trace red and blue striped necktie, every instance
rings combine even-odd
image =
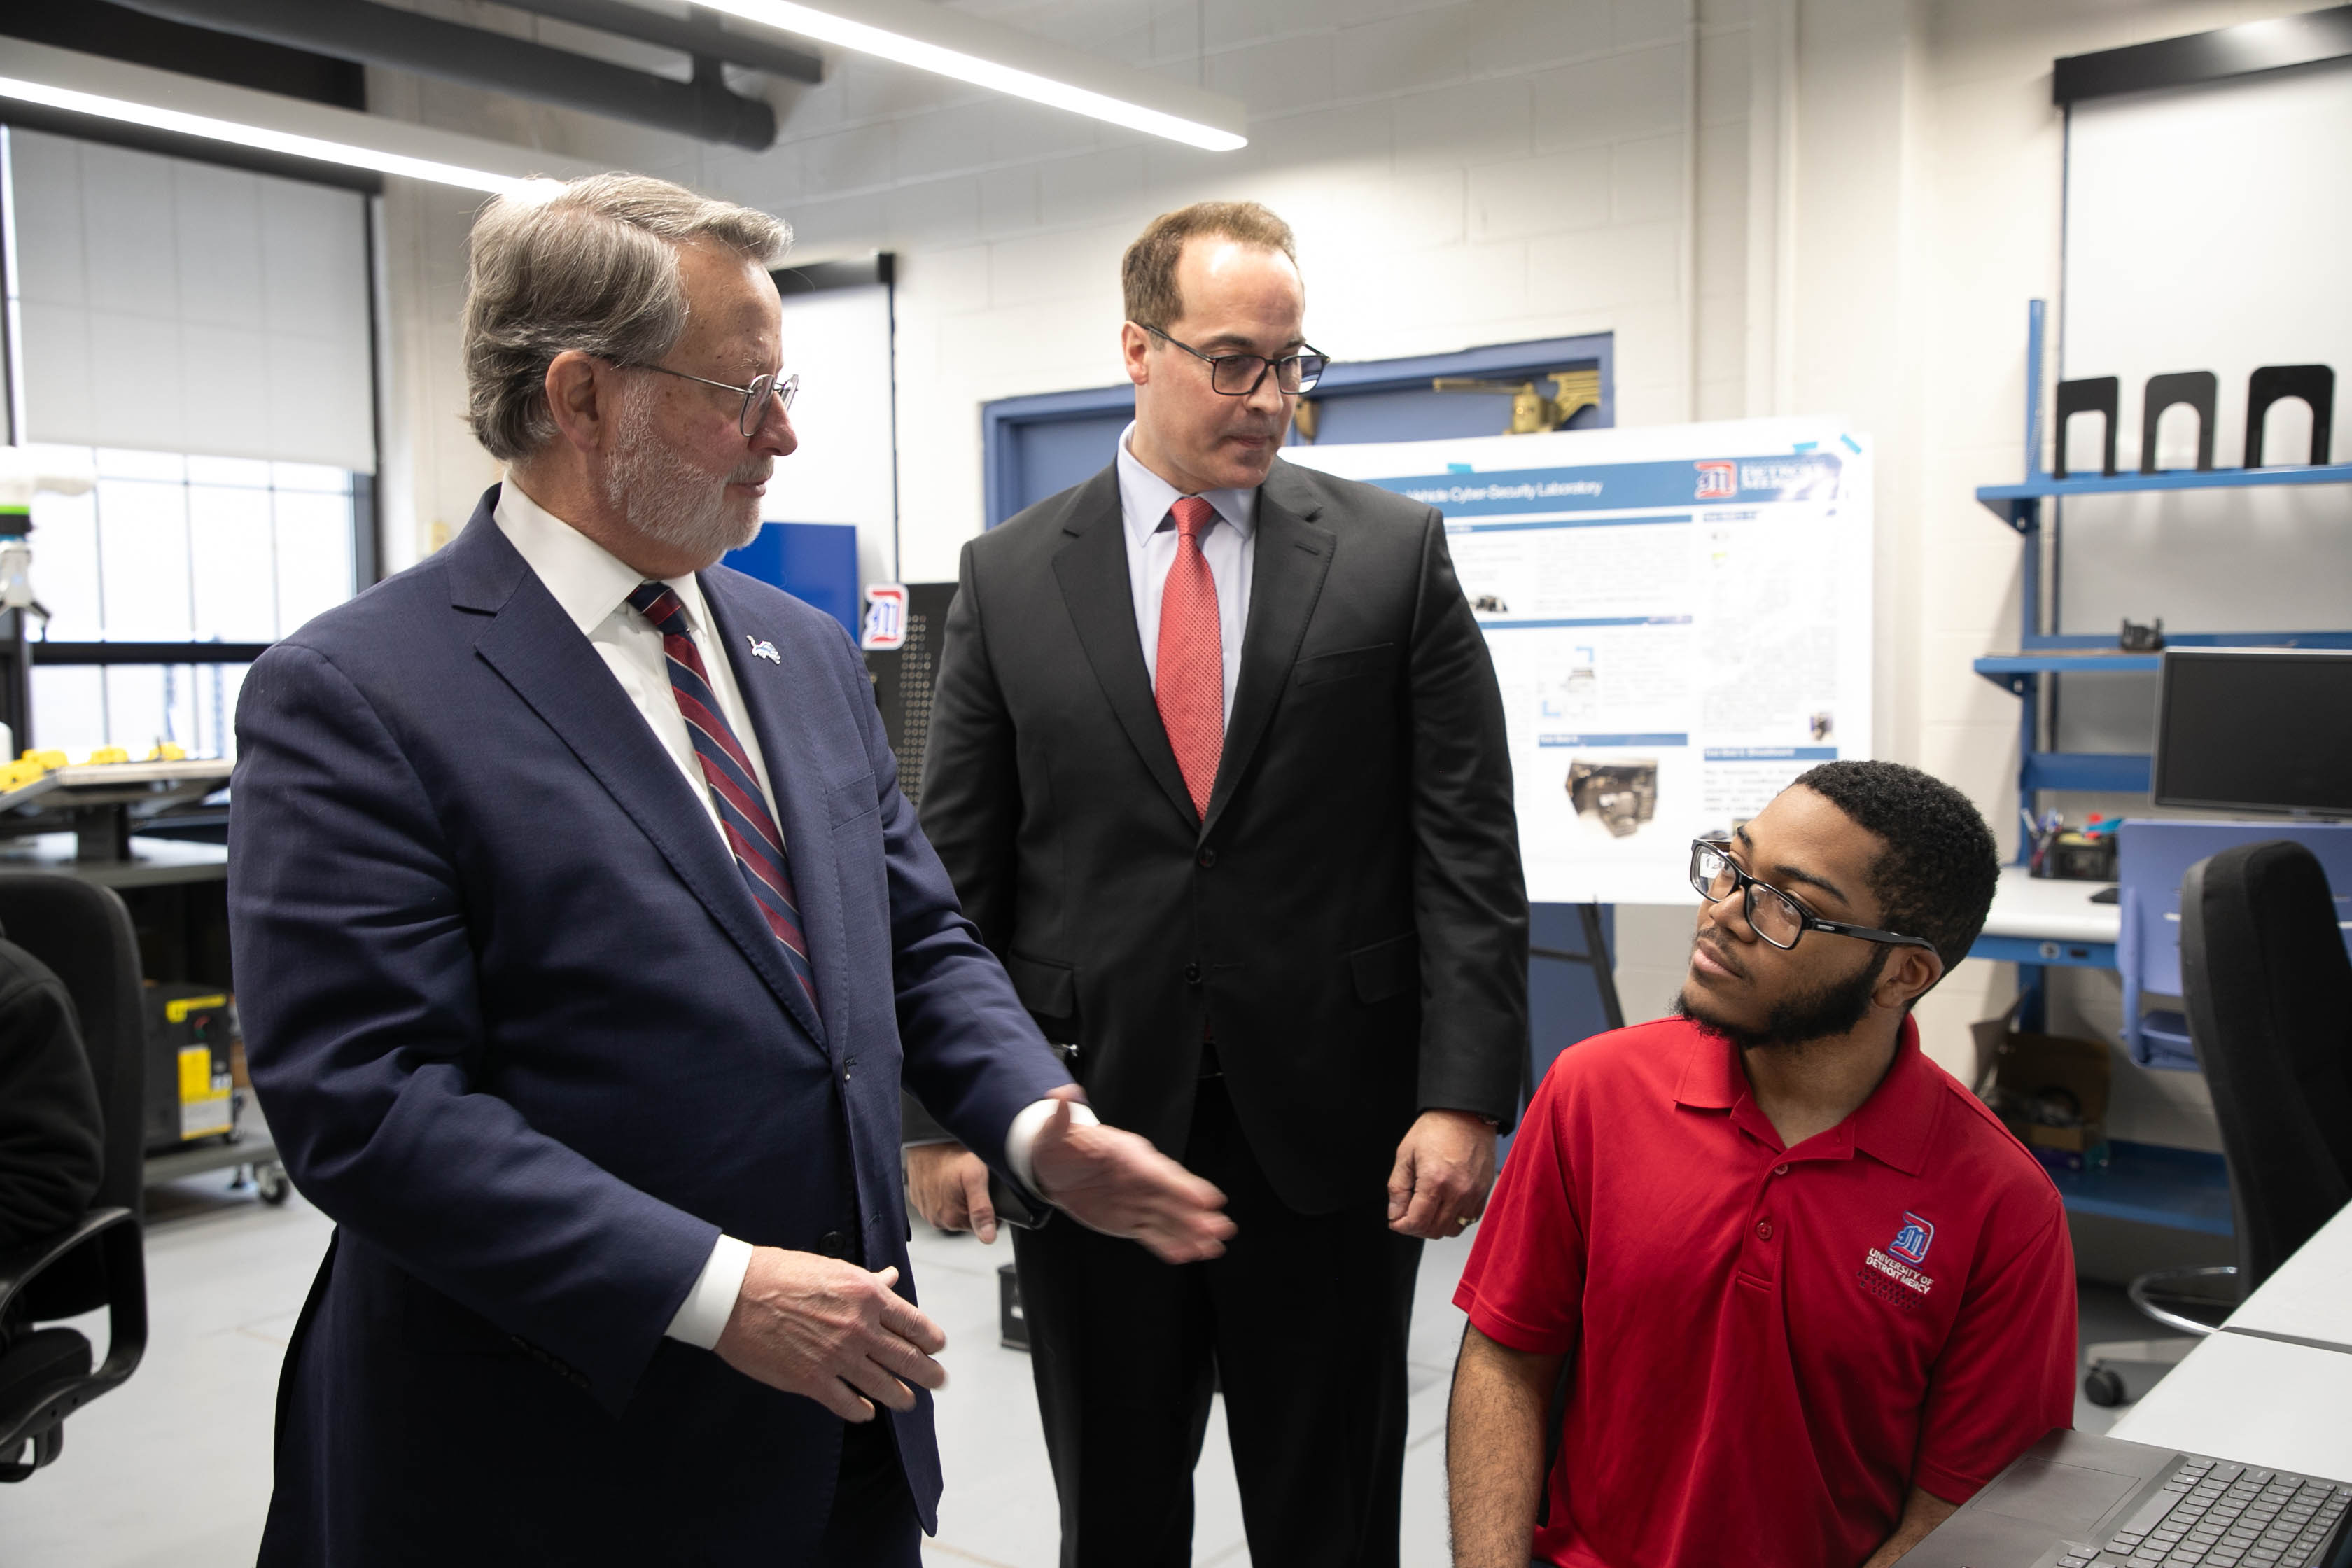
[[[660,582],[646,582],[626,601],[662,634],[672,689],[726,837],[749,891],[783,950],[787,964],[816,1010],[816,994],[805,936],[791,880],[785,847],[750,759],[720,710],[698,647],[690,637],[686,611],[677,594]]]

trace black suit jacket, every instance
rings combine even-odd
[[[0,1251],[47,1238],[71,1228],[87,1212],[100,1184],[103,1162],[101,1113],[72,1003],[56,973],[21,947],[0,939]]]
[[[1304,1214],[1326,1213],[1379,1193],[1403,1131],[1423,1109],[1466,1109],[1507,1122],[1516,1113],[1527,1040],[1527,910],[1500,698],[1484,640],[1455,578],[1437,511],[1376,488],[1278,462],[1259,494],[1252,594],[1234,710],[1205,820],[1196,816],[1157,710],[1134,616],[1115,466],[968,543],[943,649],[919,815],[964,905],[1050,1040],[1076,1047],[1074,1069],[1102,1117],[1181,1155],[1208,1029],[1252,1148],[1284,1202]]]

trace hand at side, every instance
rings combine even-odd
[[[1181,1264],[1218,1257],[1236,1226],[1222,1211],[1224,1196],[1216,1187],[1162,1154],[1140,1135],[1105,1125],[1082,1125],[1072,1121],[1066,1099],[1037,1135],[1032,1156],[1039,1194],[1092,1230],[1139,1241],[1164,1262]]]
[[[714,1351],[733,1368],[770,1386],[813,1399],[848,1422],[873,1419],[876,1401],[897,1410],[912,1409],[917,1398],[908,1383],[936,1390],[946,1384],[946,1371],[932,1357],[946,1345],[945,1336],[933,1321],[892,1289],[898,1277],[895,1267],[870,1272],[854,1264],[816,1255],[763,1247],[755,1248],[740,1293]]]
[[[1390,1228],[1400,1233],[1427,1239],[1444,1239],[1458,1235],[1480,1215],[1495,1180],[1496,1132],[1481,1116],[1460,1110],[1431,1110],[1422,1112],[1401,1142],[1388,1187]]]
[[[991,1200],[989,1171],[983,1162],[957,1142],[911,1145],[905,1152],[906,1184],[909,1205],[936,1228],[949,1232],[972,1231],[982,1243],[992,1244],[997,1233],[997,1217]]]

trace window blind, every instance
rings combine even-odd
[[[374,472],[366,198],[354,192],[26,130],[11,131],[27,437],[40,442],[311,464]]]

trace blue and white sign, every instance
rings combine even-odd
[[[907,590],[902,584],[871,584],[866,588],[866,607],[859,644],[866,650],[895,650],[903,647],[907,633]]]
[[[1508,717],[1529,896],[1538,901],[1686,902],[1687,841],[1744,821],[1796,775],[1821,760],[1871,754],[1871,443],[1836,421],[1807,418],[1368,446],[1286,447],[1284,458],[1381,486],[1442,511],[1455,571],[1488,641]]]

